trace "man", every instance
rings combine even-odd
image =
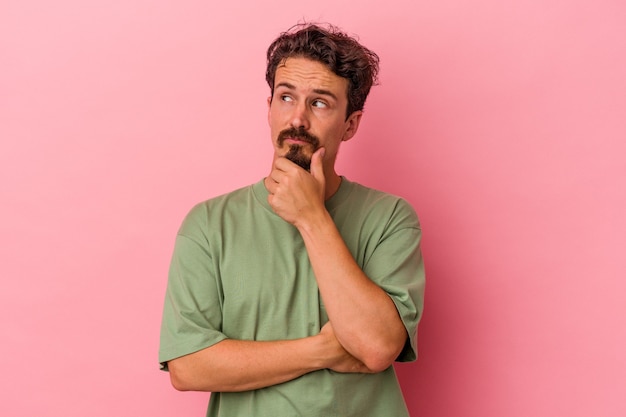
[[[354,183],[336,173],[335,162],[341,142],[351,139],[358,130],[364,103],[378,72],[378,56],[332,26],[301,25],[279,36],[269,48],[266,77],[272,93],[268,100],[268,116],[274,153],[270,174],[258,183],[196,205],[184,220],[177,236],[164,308],[159,359],[177,390],[212,391],[207,416],[369,416],[392,417],[409,415],[391,363],[416,359],[417,324],[422,314],[424,278],[419,244],[421,233],[416,214],[404,200]]]

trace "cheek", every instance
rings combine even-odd
[[[276,114],[271,112],[268,116],[268,122],[270,129],[270,131],[273,137],[280,130],[279,128],[279,124],[277,119]]]
[[[284,122],[285,117],[284,113],[279,110],[275,107],[272,107],[268,113],[268,121],[270,126],[274,129],[280,129],[280,127]]]
[[[327,155],[333,155],[337,154],[341,143],[341,138],[339,137],[325,137],[321,144],[326,150]]]

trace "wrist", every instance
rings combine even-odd
[[[310,363],[311,371],[315,371],[325,369],[330,367],[329,360],[329,350],[330,346],[327,336],[326,338],[323,334],[320,334],[309,337],[309,347],[308,358],[310,359]]]
[[[295,221],[293,224],[298,230],[302,236],[310,236],[325,230],[329,225],[335,225],[330,215],[324,206],[322,209],[315,213],[308,216],[303,216]]]

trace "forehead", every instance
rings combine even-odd
[[[313,90],[324,90],[333,92],[339,98],[346,98],[347,94],[348,80],[335,74],[325,65],[320,62],[300,57],[291,57],[282,62],[277,68],[274,83],[275,88],[282,86],[290,86],[298,90],[306,91]]]

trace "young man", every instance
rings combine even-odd
[[[407,361],[416,359],[417,325],[422,314],[424,278],[420,247],[421,230],[415,213],[404,200],[354,183],[336,173],[335,162],[341,142],[351,139],[358,129],[365,100],[378,72],[378,56],[333,27],[301,25],[278,37],[269,48],[266,77],[272,93],[268,100],[268,117],[274,154],[270,174],[258,183],[199,204],[186,217],[177,236],[165,302],[159,359],[164,369],[169,370],[172,384],[179,390],[212,391],[208,416],[378,416],[391,417],[408,415],[392,365],[395,360]]]

